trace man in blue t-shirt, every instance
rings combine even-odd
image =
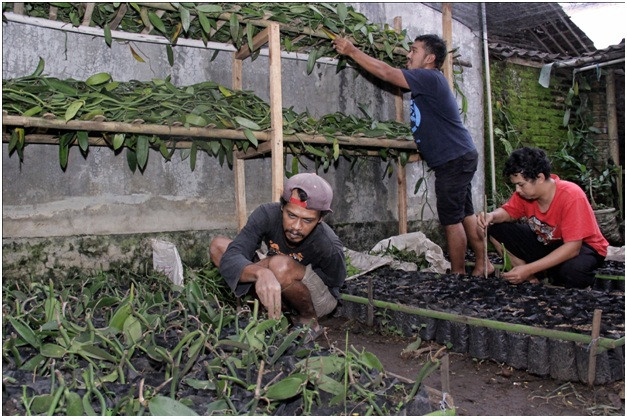
[[[338,37],[333,40],[334,47],[338,53],[349,57],[368,72],[382,80],[397,86],[411,91],[410,116],[412,132],[419,152],[427,164],[435,173],[435,183],[438,217],[445,230],[451,264],[451,273],[465,274],[465,255],[468,242],[476,255],[476,263],[472,275],[483,275],[484,263],[483,241],[476,230],[477,218],[474,212],[471,193],[471,182],[477,167],[478,154],[468,130],[462,124],[457,104],[446,79],[440,70],[448,52],[445,43],[438,35],[423,35],[416,38],[407,56],[407,69],[397,69],[362,52],[349,41]],[[493,266],[488,262],[488,271],[493,272]]]

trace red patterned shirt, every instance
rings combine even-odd
[[[600,231],[593,211],[583,190],[574,183],[562,180],[556,175],[552,174],[551,177],[556,183],[555,195],[547,211],[542,213],[536,200],[527,200],[521,197],[518,193],[514,193],[507,203],[501,207],[513,218],[525,221],[536,234],[539,241],[547,244],[557,241],[570,242],[580,240],[592,247],[602,256],[606,256],[608,243]]]

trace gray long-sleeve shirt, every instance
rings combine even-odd
[[[290,256],[304,266],[311,264],[313,269],[326,285],[335,297],[339,298],[339,289],[342,285],[346,277],[346,269],[342,243],[329,226],[321,221],[304,240],[294,248],[287,245],[283,228],[281,207],[280,203],[267,203],[258,207],[250,216],[246,225],[229,245],[220,262],[220,272],[230,287],[238,297],[247,293],[253,283],[239,283],[240,276],[244,268],[252,263],[256,251],[263,241],[268,247],[269,251],[268,255],[280,254]]]

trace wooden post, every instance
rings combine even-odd
[[[446,43],[448,52],[452,49],[452,7],[451,3],[442,3],[442,30],[443,38]],[[447,55],[442,68],[444,74],[449,83],[451,90],[454,90],[453,70],[452,61],[452,54],[447,54]]]
[[[441,359],[440,375],[441,377],[441,390],[443,393],[450,394],[450,385],[449,374],[450,366],[449,355],[447,352]]]
[[[272,162],[272,201],[279,201],[283,190],[284,167],[283,162],[284,149],[283,148],[283,127],[282,104],[281,75],[280,27],[277,23],[271,23],[269,27],[269,51],[270,73],[270,113],[271,111],[272,152],[271,156]]]
[[[371,276],[368,280],[367,291],[368,295],[367,316],[367,326],[372,327],[374,323],[374,317],[373,294],[373,282]]]
[[[621,169],[620,173],[616,174],[617,184],[618,191],[622,191],[622,166],[620,158],[620,148],[618,136],[616,102],[615,79],[615,70],[609,67],[606,74],[606,102],[607,124],[610,155],[615,165]],[[619,202],[618,204],[621,215],[623,211],[623,194],[618,194]]]
[[[598,340],[600,333],[600,328],[602,311],[600,309],[596,309],[593,316],[592,331],[591,336],[592,340],[590,344],[589,356],[588,371],[588,385],[593,386],[596,375],[596,358],[598,346]]]
[[[407,191],[406,168],[401,163],[400,156],[397,161],[397,190],[399,234],[404,234],[408,232],[407,223]],[[395,120],[398,122],[404,122],[403,107],[403,94],[400,88],[397,88],[397,92],[395,96]],[[398,16],[394,18],[394,28],[396,32],[400,33],[402,29],[402,17]]]
[[[238,227],[238,231],[244,227],[247,219],[247,209],[245,183],[245,167],[244,160],[238,158],[236,153],[237,149],[234,145],[234,154],[233,165],[234,177],[236,214]],[[235,90],[242,90],[242,60],[236,58],[234,53],[232,65],[232,88]]]

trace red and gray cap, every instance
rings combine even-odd
[[[282,197],[286,202],[295,204],[308,209],[332,212],[330,206],[333,196],[333,192],[331,187],[328,182],[321,177],[314,173],[301,173],[293,176],[285,181]],[[308,196],[307,201],[303,202],[297,199],[291,197],[292,190],[297,188],[303,190]]]

